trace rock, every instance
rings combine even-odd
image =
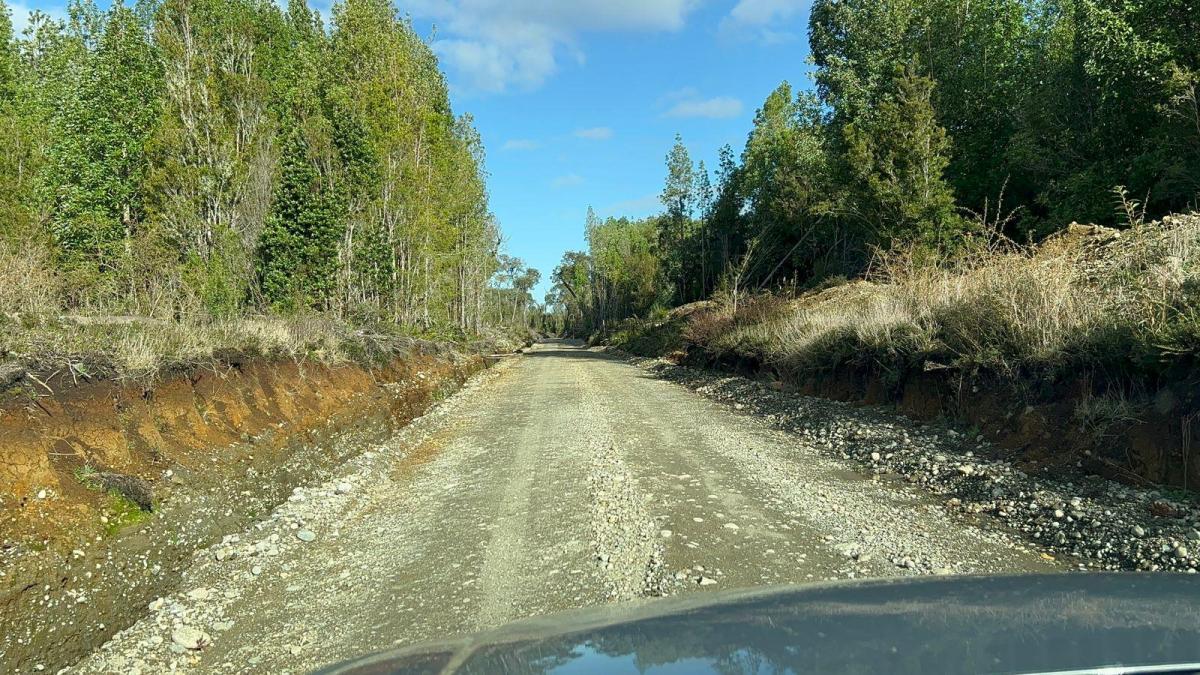
[[[740,529],[738,525],[734,523],[725,523],[724,526],[725,529],[736,530]]]
[[[877,462],[881,460],[881,456],[879,452],[872,452],[870,456],[870,457],[873,462]]]
[[[1189,553],[1188,549],[1185,546],[1181,545],[1175,548],[1174,553],[1175,557],[1179,559],[1185,559],[1188,557]]]
[[[200,587],[190,591],[187,595],[188,598],[195,601],[203,601],[208,599],[212,592],[207,588]]]
[[[175,629],[171,636],[174,643],[187,650],[200,650],[211,643],[211,638],[204,632],[191,626],[182,626]]]
[[[262,567],[259,565],[254,565],[251,569],[251,573],[256,576],[260,575],[262,572]]]
[[[348,494],[353,491],[353,486],[351,483],[343,481],[338,484],[335,489],[335,493],[339,495],[344,495]]]
[[[1141,537],[1145,536],[1146,532],[1142,527],[1138,526],[1134,526],[1132,529],[1132,534],[1137,537]]]
[[[234,626],[234,622],[230,621],[222,621],[214,624],[213,627],[215,631],[224,632],[230,630]]]
[[[316,538],[316,534],[310,530],[306,529],[301,529],[297,531],[295,536],[300,540],[304,542],[313,542]]]
[[[666,529],[662,529],[659,534],[663,538],[669,538],[673,536],[672,530]]]
[[[833,546],[835,550],[844,557],[851,558],[857,557],[858,553],[859,553],[857,545],[852,543],[843,543]]]
[[[958,472],[965,476],[970,476],[976,473],[976,469],[974,465],[968,464],[963,464],[958,467]]]
[[[697,580],[698,585],[705,586],[714,585],[718,583],[716,580],[709,577],[704,576],[700,576]]]

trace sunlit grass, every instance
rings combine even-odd
[[[743,301],[735,313],[727,303],[694,318],[685,332],[691,341],[714,353],[749,356],[796,374],[862,363],[890,370],[938,365],[1009,372],[1024,371],[1058,372],[1077,367],[1112,366],[1131,369],[1168,367],[1172,361],[1200,356],[1200,217],[1188,216],[1099,236],[1069,232],[1036,248],[1014,247],[978,252],[941,266],[914,263],[910,257],[892,256],[881,261],[872,280],[852,282],[790,300],[768,296]]]

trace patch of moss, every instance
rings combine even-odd
[[[108,519],[104,526],[104,532],[106,536],[114,536],[128,528],[145,522],[152,517],[152,513],[144,510],[134,501],[115,490],[108,490],[105,514]],[[98,478],[98,471],[90,465],[85,464],[74,471],[75,478],[88,489],[98,491],[104,489]]]
[[[152,516],[151,512],[144,511],[135,503],[126,497],[114,492],[110,492],[108,503],[108,521],[104,527],[105,534],[111,537],[130,527],[138,525],[149,520]]]

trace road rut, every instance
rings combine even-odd
[[[382,649],[467,633],[535,615],[614,602],[649,602],[653,596],[834,579],[931,573],[988,573],[1051,570],[1056,564],[1003,532],[977,528],[947,513],[936,498],[909,484],[867,476],[793,435],[610,356],[563,342],[548,342],[485,373],[386,444],[347,464],[343,478],[299,491],[259,524],[198,555],[179,593],[153,602],[145,617],[77,666],[77,672],[299,672]]]

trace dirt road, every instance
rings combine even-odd
[[[783,433],[732,405],[720,404],[610,356],[563,343],[547,343],[493,368],[387,444],[346,465],[344,478],[300,491],[261,523],[198,555],[180,593],[154,602],[143,619],[76,667],[81,672],[298,672],[372,651],[470,632],[534,615],[611,602],[645,601],[650,596],[866,576],[1046,570],[1056,565],[1007,535],[970,526],[944,509],[940,500],[902,481],[869,477],[799,435]]]

